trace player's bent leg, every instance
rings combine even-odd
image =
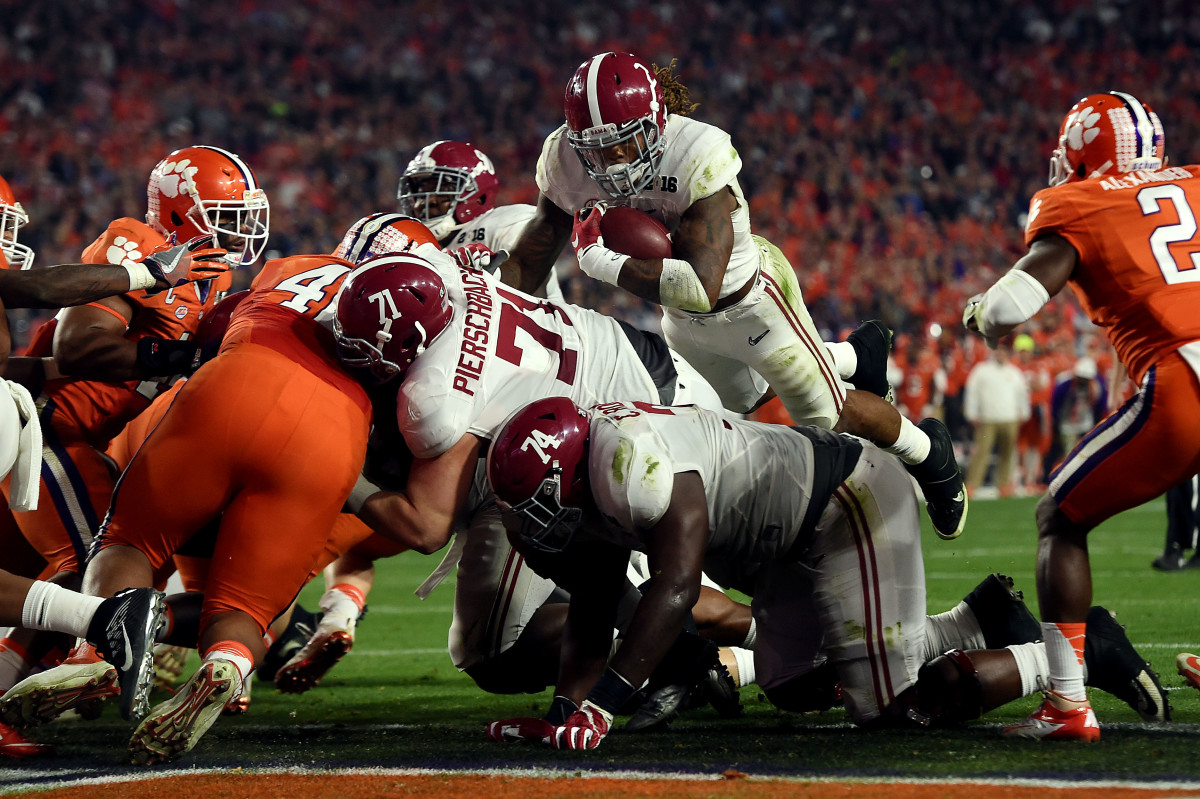
[[[171,699],[155,707],[136,729],[129,744],[130,761],[138,766],[164,762],[192,748],[215,722],[228,702],[241,692],[241,679],[237,668],[231,661],[219,659],[205,661],[183,689]]]

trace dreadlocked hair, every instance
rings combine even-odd
[[[662,67],[652,64],[656,77],[663,87],[664,99],[668,112],[682,116],[687,116],[698,107],[700,103],[692,102],[688,88],[681,83],[673,71],[677,61],[674,57],[670,63]]]

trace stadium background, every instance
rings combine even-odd
[[[439,138],[471,140],[491,156],[503,181],[500,202],[534,202],[533,170],[543,137],[561,122],[565,80],[585,57],[607,49],[631,50],[660,65],[677,58],[677,72],[701,105],[693,116],[729,130],[744,161],[741,182],[751,202],[754,229],[780,245],[798,270],[809,308],[821,328],[834,337],[866,318],[884,318],[911,352],[934,352],[951,371],[982,357],[982,348],[958,331],[963,300],[988,285],[1024,251],[1021,234],[1028,197],[1045,184],[1047,159],[1062,115],[1080,95],[1111,89],[1127,90],[1154,107],[1163,120],[1172,163],[1193,163],[1200,124],[1200,19],[1190,2],[887,2],[574,2],[421,2],[205,0],[0,2],[0,169],[33,219],[21,238],[35,248],[39,265],[72,261],[112,218],[145,214],[145,180],[156,160],[177,147],[206,142],[237,152],[253,166],[272,203],[272,253],[328,252],[350,222],[371,211],[392,209],[398,175],[417,148]],[[1030,328],[1041,351],[1096,352],[1096,338],[1070,298],[1053,302]],[[650,328],[657,324],[655,310],[585,278],[567,280],[568,297]],[[10,313],[17,341],[26,338],[39,316]],[[1160,511],[1149,526],[1151,555],[1161,542]],[[1014,560],[1031,572],[1033,543],[1026,534],[1027,557]]]

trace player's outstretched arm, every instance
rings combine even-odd
[[[472,482],[476,462],[483,446],[483,440],[469,433],[446,452],[434,458],[417,458],[413,460],[404,492],[381,490],[367,493],[360,506],[348,508],[379,534],[424,554],[435,552],[449,541],[459,509],[463,507]]]
[[[976,295],[969,300],[963,312],[963,324],[967,329],[980,334],[991,347],[1021,324],[1033,317],[1044,305],[1064,287],[1072,274],[1078,261],[1078,252],[1066,239],[1053,233],[1034,241],[1026,255],[1017,261],[1013,268],[984,293]]]
[[[557,206],[543,194],[539,194],[535,215],[527,224],[507,260],[500,268],[500,279],[505,283],[527,293],[533,293],[543,284],[563,248],[567,244],[572,228],[572,216]]]
[[[0,271],[0,297],[8,308],[58,308],[84,304],[131,291],[131,279],[129,271],[124,266],[86,264],[65,264],[51,267],[39,267],[22,271],[6,270]],[[161,288],[168,288],[164,278]]]

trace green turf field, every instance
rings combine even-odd
[[[961,731],[862,732],[849,726],[840,710],[800,717],[775,711],[752,686],[741,691],[746,713],[740,720],[719,720],[711,709],[695,711],[677,721],[669,732],[641,736],[613,734],[593,753],[561,753],[536,747],[491,744],[484,739],[484,726],[493,719],[544,712],[549,696],[489,696],[453,669],[444,650],[453,592],[445,583],[424,603],[411,593],[439,559],[406,554],[382,564],[354,650],[315,690],[301,696],[281,695],[268,683],[257,682],[249,715],[219,720],[194,752],[177,760],[177,767],[382,765],[392,767],[514,767],[537,764],[570,771],[599,768],[680,769],[714,773],[733,767],[750,774],[1029,776],[1089,779],[1200,778],[1200,693],[1184,687],[1172,664],[1177,651],[1199,649],[1200,570],[1163,574],[1149,567],[1163,545],[1165,518],[1161,500],[1125,514],[1094,532],[1091,539],[1096,601],[1117,611],[1131,638],[1170,687],[1175,723],[1155,726],[1142,724],[1132,710],[1106,694],[1094,693],[1094,702],[1104,733],[1097,745],[1002,740],[998,727],[1031,711],[1040,700],[1032,697],[1012,704]],[[967,531],[958,542],[940,542],[926,527],[925,550],[930,610],[947,610],[991,570],[1012,575],[1036,611],[1032,578],[1035,538],[1032,528],[1033,498],[973,503]],[[0,786],[22,782],[22,771],[35,768],[60,775],[125,771],[120,759],[131,729],[111,708],[97,722],[65,721],[33,731],[34,738],[58,744],[59,756],[0,770]],[[309,586],[301,603],[314,608],[322,587]]]

